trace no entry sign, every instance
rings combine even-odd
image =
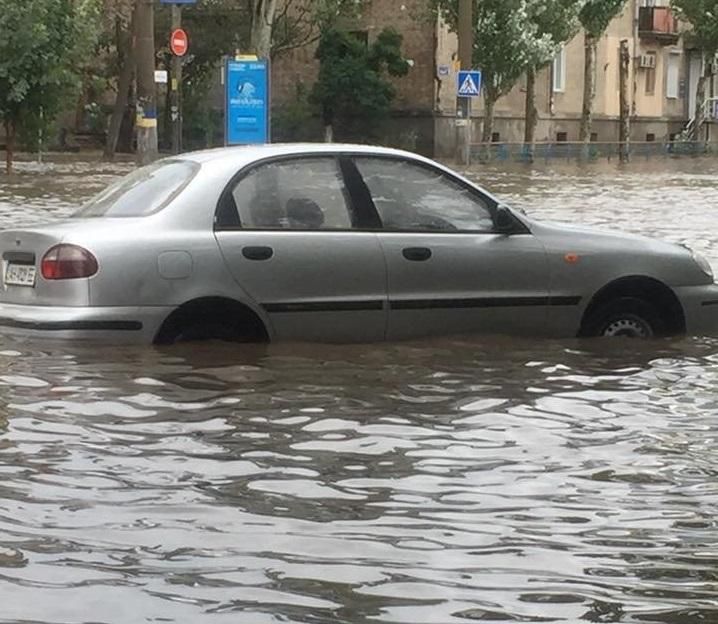
[[[173,54],[177,56],[184,56],[187,52],[189,43],[187,33],[182,29],[176,29],[171,33],[170,42],[170,47]]]

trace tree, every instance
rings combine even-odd
[[[272,33],[272,54],[279,54],[285,51],[310,44],[318,41],[323,31],[336,26],[341,19],[356,17],[368,0],[282,0],[281,6],[276,10]]]
[[[277,6],[279,0],[251,0],[251,31],[250,48],[258,57],[268,59],[271,55],[272,34]]]
[[[540,70],[551,62],[562,45],[571,39],[579,29],[579,13],[586,0],[545,0],[532,6],[530,16],[531,21],[536,25],[539,36],[548,36],[553,45],[537,49],[537,55],[526,69],[527,80],[526,95],[525,134],[524,140],[528,157],[532,159],[536,127],[538,119],[538,113],[536,107],[536,75]]]
[[[113,26],[117,58],[117,69],[118,73],[115,102],[107,133],[103,157],[111,161],[114,157],[117,146],[123,119],[128,105],[129,95],[135,72],[134,40],[136,25],[135,12],[135,5],[127,0],[113,8]]]
[[[677,12],[678,17],[690,24],[691,30],[687,35],[693,44],[702,51],[704,70],[697,84],[696,97],[696,107],[693,125],[693,139],[698,141],[705,117],[706,85],[715,70],[713,61],[718,53],[718,0],[672,0],[671,4]]]
[[[333,140],[335,125],[351,118],[375,118],[387,114],[396,91],[384,75],[404,76],[408,73],[410,65],[401,52],[402,36],[392,29],[384,29],[373,44],[369,45],[350,33],[333,28],[323,32],[315,55],[320,63],[319,75],[312,92],[312,100],[320,107],[325,130],[325,138],[329,143]]]
[[[588,0],[579,13],[579,17],[581,24],[585,31],[584,87],[583,102],[579,139],[587,144],[590,142],[593,112],[593,106],[596,89],[596,64],[597,48],[599,40],[614,18],[620,14],[627,0]]]
[[[318,40],[322,32],[336,25],[337,20],[343,16],[355,14],[367,0],[244,0],[249,3],[248,9],[250,18],[250,50],[261,58],[268,58],[272,55],[290,49],[303,46]]]
[[[181,91],[183,144],[190,148],[211,146],[214,138],[221,129],[222,123],[217,111],[207,105],[207,93],[211,91],[216,77],[217,68],[225,56],[234,54],[236,50],[247,50],[250,39],[250,27],[247,9],[237,5],[236,0],[205,0],[188,7],[182,13],[182,27],[187,31],[190,41],[189,53],[182,59],[182,86]],[[169,34],[172,29],[171,10],[167,5],[156,12],[155,31],[157,46],[158,66],[170,71],[173,57],[169,47]],[[163,125],[167,146],[171,145],[172,129],[172,111],[171,90],[166,88]]]
[[[529,66],[533,65],[537,58],[552,58],[556,46],[550,35],[541,32],[531,16],[544,0],[474,0],[474,21],[475,27],[473,64],[482,70],[485,107],[482,142],[489,143],[492,137],[495,105],[498,99],[510,91]],[[457,28],[458,12],[458,0],[433,0],[433,5],[455,33]]]
[[[0,116],[6,133],[6,172],[11,173],[18,131],[28,127],[37,126],[54,117],[63,101],[79,83],[79,78],[95,37],[99,31],[98,2],[94,0],[26,0],[21,3],[14,0],[0,0],[0,110]]]

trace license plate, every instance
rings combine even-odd
[[[6,267],[4,279],[6,285],[28,286],[31,287],[35,285],[36,273],[36,267],[31,265],[25,265],[9,263]]]

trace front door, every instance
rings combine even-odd
[[[358,231],[361,221],[346,189],[339,161],[332,156],[304,158],[287,158],[258,165],[241,176],[223,196],[217,215],[216,237],[228,266],[241,289],[267,313],[277,338],[340,341],[371,341],[384,339],[386,320],[386,266],[376,233]]]
[[[392,158],[356,157],[354,161],[369,190],[384,227],[378,235],[386,257],[388,273],[389,307],[388,337],[392,339],[434,334],[486,332],[539,334],[545,332],[550,299],[548,265],[545,251],[541,243],[528,232],[510,236],[496,232],[492,212],[496,204],[475,189],[438,168],[422,162]]]

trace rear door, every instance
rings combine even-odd
[[[334,156],[289,157],[259,164],[239,174],[222,196],[216,217],[215,234],[226,262],[241,290],[268,314],[276,335],[280,338],[341,341],[371,341],[384,339],[386,326],[386,264],[375,232],[361,231],[362,216],[356,209],[346,188],[340,162]]]
[[[528,232],[517,235],[508,235],[495,232],[493,215],[495,202],[442,170],[422,162],[392,157],[355,157],[354,162],[368,189],[383,226],[378,235],[387,261],[389,305],[388,339],[436,334],[480,332],[537,334],[544,332],[550,302],[548,265],[545,251],[541,243]]]

